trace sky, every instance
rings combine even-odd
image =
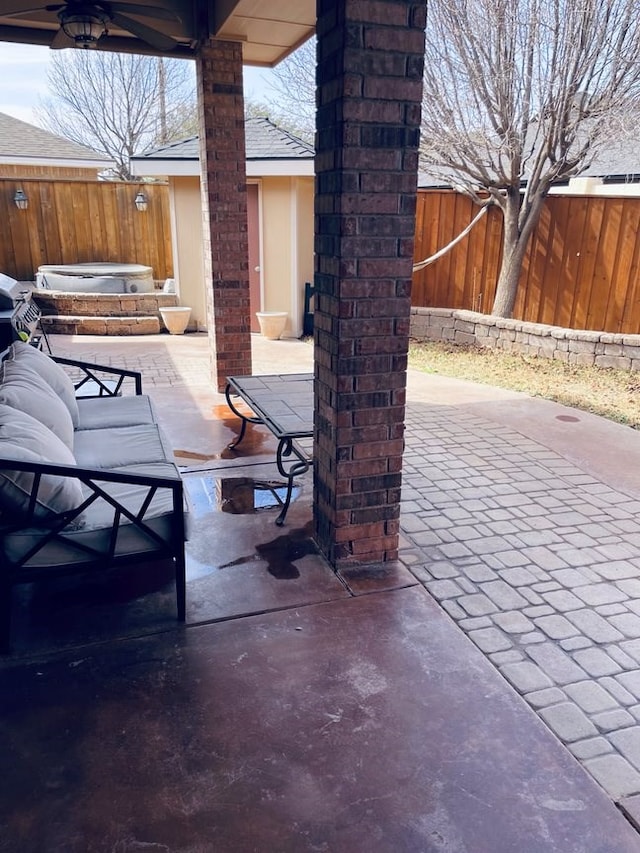
[[[38,124],[33,110],[39,99],[47,94],[47,72],[48,62],[52,53],[48,47],[0,43],[0,112],[8,114],[32,124]],[[245,95],[256,100],[261,100],[269,94],[269,70],[245,67],[244,74]]]
[[[34,124],[35,117],[32,111],[39,96],[46,94],[47,86],[46,79],[48,56],[50,52],[48,48],[35,46],[0,43],[0,111]]]

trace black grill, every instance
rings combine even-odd
[[[4,350],[15,340],[21,340],[39,345],[41,312],[32,297],[31,290],[27,289],[18,282],[0,273],[0,352]]]

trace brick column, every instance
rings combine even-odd
[[[202,43],[196,63],[198,94],[201,181],[204,223],[203,232],[208,323],[211,346],[213,380],[219,390],[224,390],[226,375],[245,375],[251,373],[250,310],[248,258],[246,174],[242,62],[242,49],[240,43],[215,40]]]
[[[403,0],[318,0],[318,39],[316,169],[316,294],[315,311],[316,409],[314,495],[315,534],[321,550],[336,568],[385,562],[397,559],[407,356],[409,328],[426,3]]]

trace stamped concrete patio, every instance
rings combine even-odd
[[[14,654],[0,663],[4,771],[0,787],[0,851],[390,851],[452,851],[462,853],[640,851],[640,625],[640,435],[585,413],[503,390],[409,372],[400,563],[370,572],[334,574],[317,553],[311,538],[311,478],[304,477],[283,529],[274,527],[279,481],[273,462],[274,442],[262,428],[253,429],[236,453],[226,450],[239,426],[209,382],[205,336],[131,338],[52,338],[54,352],[143,370],[143,386],[156,400],[192,501],[193,531],[188,547],[187,625],[176,624],[170,576],[155,566],[123,578],[27,587],[16,596]],[[296,372],[312,369],[312,346],[296,341],[270,342],[253,337],[255,373]]]

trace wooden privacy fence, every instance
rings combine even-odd
[[[563,327],[631,334],[640,334],[640,198],[556,195],[548,197],[525,259],[514,314],[517,319]],[[161,184],[143,184],[149,207],[142,213],[135,208],[134,199],[142,184],[64,179],[0,178],[0,271],[19,280],[33,280],[39,265],[91,262],[139,263],[152,267],[156,280],[173,276],[168,186]],[[499,211],[492,208],[460,243],[433,264],[414,274],[412,296],[413,307],[468,309],[488,314],[492,308],[501,254],[502,217]],[[466,227],[478,210],[469,199],[451,190],[425,190],[418,193],[415,258],[418,262],[444,247]],[[28,197],[28,209],[19,211],[12,199],[20,187]]]
[[[38,267],[43,264],[66,264],[90,262],[139,263],[152,267],[154,278],[162,280],[173,276],[173,267],[168,189],[166,185],[75,180],[51,180],[0,178],[0,220],[2,227],[0,242],[0,272],[21,281],[33,280]],[[135,195],[141,187],[148,199],[147,211],[138,211],[134,203]],[[28,199],[28,208],[19,210],[13,200],[17,188],[22,188]]]
[[[640,198],[554,195],[547,198],[539,224],[530,242],[520,281],[514,315],[516,319],[576,329],[601,330],[613,333],[640,334]],[[467,309],[489,314],[493,303],[501,255],[502,219],[499,210],[491,209],[464,240],[447,254],[413,276],[412,303],[415,307]],[[468,225],[477,210],[470,200],[455,191],[421,190],[418,194],[415,261],[423,260],[447,244]]]

